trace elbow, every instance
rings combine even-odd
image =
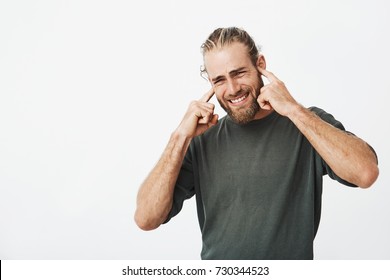
[[[372,166],[368,167],[362,172],[360,177],[360,181],[358,185],[360,188],[364,188],[365,189],[370,187],[374,184],[377,179],[379,175],[379,169],[377,165],[376,164],[372,164]]]
[[[150,231],[155,229],[159,227],[161,223],[158,223],[151,221],[152,220],[145,215],[139,212],[141,211],[137,210],[136,211],[134,216],[134,220],[137,226],[142,230],[146,231]]]

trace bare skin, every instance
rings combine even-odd
[[[178,128],[172,134],[168,144],[157,164],[142,184],[137,197],[137,207],[135,215],[135,220],[138,226],[144,230],[151,230],[156,228],[166,220],[172,206],[174,188],[184,157],[192,138],[203,133],[218,122],[218,115],[214,114],[215,105],[208,102],[214,94],[214,90],[212,89],[197,101],[192,101],[185,115]]]
[[[221,105],[239,113],[250,107],[251,102],[258,102],[261,108],[253,117],[253,119],[260,119],[266,116],[274,110],[278,113],[289,118],[309,141],[325,161],[339,177],[362,188],[367,188],[373,184],[378,176],[379,172],[375,155],[366,143],[358,137],[351,135],[332,126],[325,122],[316,115],[298,103],[291,95],[283,83],[272,73],[266,70],[266,64],[263,55],[259,56],[256,67],[252,64],[246,51],[245,46],[239,43],[234,43],[206,54],[205,60],[212,89],[200,99],[191,103],[183,119],[178,127],[172,134],[168,144],[156,166],[152,170],[141,186],[138,193],[135,220],[138,226],[144,230],[152,230],[161,225],[166,219],[172,207],[174,187],[185,155],[192,138],[201,134],[218,122],[218,116],[214,114],[214,105],[208,102],[215,93]],[[262,82],[260,92],[256,93],[256,87],[259,83],[258,72],[269,80],[269,84],[263,86]]]
[[[368,188],[374,183],[380,173],[377,164],[377,159],[373,152],[365,142],[359,138],[333,126],[324,121],[315,114],[295,101],[283,83],[272,73],[259,67],[259,71],[271,82],[262,88],[258,101],[262,109],[269,110],[275,110],[280,114],[289,118],[297,127],[336,174],[343,179],[362,188]]]

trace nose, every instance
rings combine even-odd
[[[238,82],[233,79],[228,79],[227,82],[227,93],[231,95],[235,95],[236,93],[240,91],[240,86]]]

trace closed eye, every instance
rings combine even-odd
[[[214,85],[217,85],[222,83],[224,79],[220,78],[222,79],[217,79],[214,81]]]
[[[236,76],[241,77],[247,72],[245,71],[241,71],[237,72]]]

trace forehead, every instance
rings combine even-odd
[[[234,42],[230,44],[222,47],[218,47],[208,52],[204,56],[204,62],[209,78],[221,75],[225,75],[231,71],[243,67],[253,67],[247,48],[244,44],[238,42]]]

